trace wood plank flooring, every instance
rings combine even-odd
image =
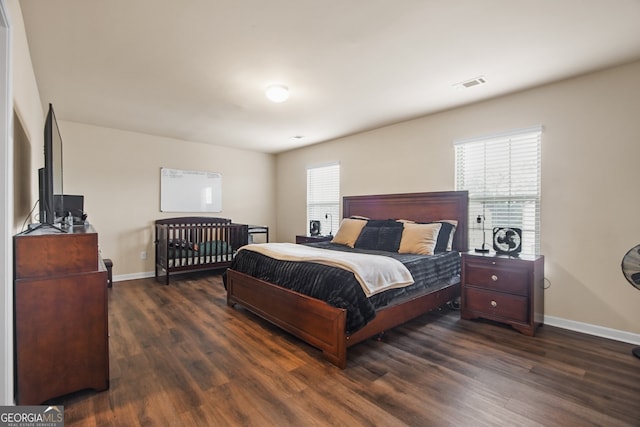
[[[509,328],[485,322],[461,320],[458,312],[446,309],[433,312],[386,333],[381,341],[369,340],[349,349],[347,369],[341,371],[323,359],[320,352],[239,307],[228,308],[220,275],[193,274],[173,279],[170,286],[159,285],[152,279],[118,282],[109,291],[110,363],[111,375],[110,389],[104,392],[82,391],[50,402],[65,405],[65,426],[475,426],[640,426],[640,359],[631,356],[631,345],[546,326],[532,339]]]

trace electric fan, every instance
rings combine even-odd
[[[320,234],[321,226],[321,222],[318,220],[312,220],[310,221],[310,225],[309,232],[310,236],[319,236]]]
[[[522,246],[522,233],[521,229],[513,227],[511,228],[495,227],[493,230],[493,247],[497,254],[516,256],[521,252]]]
[[[637,245],[627,252],[627,254],[623,257],[621,265],[622,271],[626,279],[635,287],[640,290],[640,245]],[[640,358],[640,347],[637,347],[632,350],[633,355]]]

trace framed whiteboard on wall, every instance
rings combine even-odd
[[[221,194],[222,186],[222,177],[220,173],[201,171],[195,171],[165,168],[163,167],[160,172],[161,177],[160,182],[161,191],[160,198],[160,208],[161,212],[222,212]]]

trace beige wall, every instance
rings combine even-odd
[[[139,277],[154,270],[153,221],[161,218],[195,215],[192,213],[160,213],[160,167],[217,172],[222,173],[222,212],[201,215],[226,217],[240,223],[268,225],[275,233],[275,157],[271,155],[147,135],[63,121],[58,121],[63,141],[64,188],[65,194],[80,194],[85,196],[85,209],[89,220],[99,233],[99,241],[103,257],[113,259],[115,278]],[[143,261],[140,255],[144,251],[149,256]]]
[[[19,2],[15,0],[9,0],[7,3],[12,25],[11,51],[12,83],[14,110],[14,145],[17,151],[17,167],[14,171],[14,189],[21,192],[14,195],[16,208],[14,220],[15,232],[19,231],[26,218],[28,211],[38,199],[38,179],[37,170],[44,164],[43,143],[43,136],[44,114],[31,59]],[[24,206],[29,206],[26,211]]]
[[[14,106],[26,136],[30,140],[42,142],[43,137],[42,126],[44,122],[44,113],[33,69],[20,7],[18,0],[9,0],[7,4],[10,11],[12,28],[12,71]],[[41,158],[38,167],[42,166],[43,160]]]
[[[620,270],[620,262],[627,250],[640,243],[640,198],[638,194],[640,147],[640,86],[636,84],[640,71],[640,62],[631,64],[368,132],[277,155],[278,240],[292,241],[295,235],[306,232],[305,207],[305,168],[309,165],[338,160],[341,164],[342,194],[349,195],[446,190],[454,189],[454,159],[453,140],[536,125],[544,126],[542,144],[542,172],[541,251],[545,256],[545,271],[550,287],[545,294],[545,315],[640,334],[640,292],[627,283]]]

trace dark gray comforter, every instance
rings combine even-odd
[[[249,275],[284,287],[324,301],[335,307],[347,309],[347,333],[353,333],[364,326],[376,316],[376,310],[413,295],[436,291],[459,281],[460,267],[460,257],[458,252],[446,252],[430,256],[355,249],[327,242],[309,244],[315,247],[341,251],[365,253],[389,256],[402,262],[412,274],[415,284],[404,288],[391,289],[367,298],[360,285],[351,272],[338,268],[310,262],[280,261],[249,250],[242,250],[238,252],[230,268]]]

